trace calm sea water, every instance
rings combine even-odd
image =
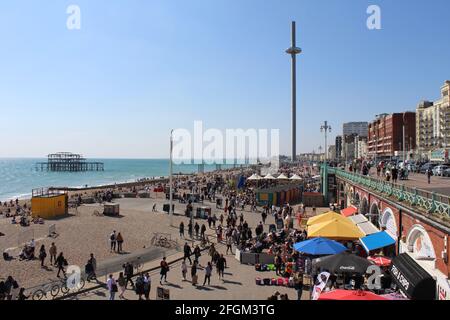
[[[0,159],[0,201],[18,198],[26,198],[31,196],[32,189],[44,187],[67,187],[94,186],[124,182],[131,182],[142,178],[151,177],[168,176],[169,168],[169,163],[168,159],[150,159],[146,160],[136,159],[90,159],[87,161],[99,161],[104,162],[105,170],[97,172],[57,172],[37,171],[34,164],[47,159]],[[192,173],[197,172],[199,166],[195,165],[174,165],[173,170],[174,173]],[[205,165],[205,171],[212,171],[216,169],[216,165]],[[224,168],[228,166],[221,166]]]

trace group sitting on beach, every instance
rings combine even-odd
[[[35,245],[34,238],[29,244],[25,244],[20,254],[19,255],[19,260],[34,260],[35,258]]]

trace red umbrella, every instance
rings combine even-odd
[[[386,267],[391,265],[391,259],[387,258],[388,257],[378,256],[373,256],[366,258],[371,261],[378,266]]]
[[[328,292],[325,292],[320,295],[318,300],[390,300],[386,298],[375,294],[369,291],[363,291],[359,290],[359,291],[337,289],[337,290],[332,291]]]

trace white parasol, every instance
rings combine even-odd
[[[270,180],[275,180],[276,178],[272,175],[270,173],[266,175],[263,179]]]
[[[253,180],[251,181],[256,180],[260,180],[263,178],[259,176],[260,175],[254,174],[247,179],[249,180]]]
[[[289,178],[285,175],[283,173],[279,175],[277,179],[282,180],[288,180]]]

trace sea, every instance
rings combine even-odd
[[[36,163],[46,161],[46,159],[33,158],[19,159],[4,159],[0,158],[0,201],[15,199],[24,199],[31,198],[32,190],[37,188],[56,187],[78,187],[107,185],[117,183],[134,182],[140,179],[156,177],[167,177],[169,174],[169,159],[88,159],[88,161],[99,162],[104,162],[104,171],[76,172],[58,172],[40,171],[36,169]],[[181,173],[186,174],[198,172],[198,165],[194,164],[185,164],[179,165],[173,164],[173,173]],[[205,165],[204,171],[208,172],[216,170],[216,165]],[[234,165],[221,165],[223,169],[232,167]]]

